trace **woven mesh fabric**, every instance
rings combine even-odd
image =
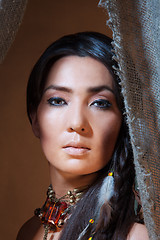
[[[160,225],[160,165],[159,161],[160,157],[160,1],[158,0],[122,0],[101,0],[99,5],[107,9],[109,16],[108,24],[111,28],[113,32],[113,44],[115,51],[116,57],[119,67],[118,73],[121,79],[122,91],[125,101],[126,112],[127,116],[134,156],[135,165],[137,178],[144,214],[145,223],[148,229],[150,239],[155,240],[160,239],[159,229]]]
[[[0,63],[2,62],[10,47],[15,38],[17,32],[22,20],[26,6],[27,2],[27,0],[0,0]]]

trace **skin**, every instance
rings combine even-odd
[[[43,151],[49,163],[49,167],[51,182],[57,197],[63,196],[69,189],[72,190],[77,187],[91,184],[97,176],[97,171],[103,168],[109,161],[112,155],[122,122],[122,115],[117,105],[114,90],[112,77],[107,68],[101,63],[89,57],[84,57],[70,56],[59,59],[51,69],[47,79],[42,98],[36,113],[32,114],[32,128],[34,133],[40,140]],[[34,216],[22,227],[18,235],[17,240],[39,240],[43,239],[44,229],[39,220]],[[147,232],[145,227],[140,224],[134,224],[133,228],[128,236],[127,240],[147,240]],[[54,234],[54,239],[59,239],[59,231]],[[145,239],[140,233],[145,233]],[[53,239],[52,233],[48,239]]]
[[[127,240],[149,240],[148,232],[146,227],[144,227],[146,226],[141,224],[135,223],[132,228],[127,238]]]
[[[97,171],[103,168],[109,161],[112,155],[121,125],[121,113],[117,105],[114,90],[112,77],[107,68],[101,63],[89,57],[84,57],[70,56],[59,59],[51,69],[45,86],[43,95],[36,114],[32,118],[33,125],[33,130],[36,136],[40,138],[41,145],[44,153],[49,163],[51,182],[58,197],[66,193],[66,189],[72,189],[81,186],[91,184],[97,176]]]

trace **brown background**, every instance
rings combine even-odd
[[[106,15],[103,9],[98,7],[98,0],[47,0],[43,1],[37,0],[29,0],[23,20],[22,24],[17,34],[16,38],[9,51],[4,61],[0,67],[0,110],[1,114],[0,135],[0,144],[1,148],[0,155],[1,162],[0,175],[1,190],[0,205],[1,206],[0,221],[1,230],[0,235],[1,239],[9,240],[16,239],[16,235],[18,230],[25,221],[33,215],[33,211],[36,207],[40,207],[45,199],[45,193],[49,183],[48,169],[47,162],[42,154],[38,140],[34,137],[26,115],[25,96],[25,92],[28,76],[34,63],[46,47],[54,40],[65,34],[88,30],[99,31],[111,37],[111,32],[106,26]]]

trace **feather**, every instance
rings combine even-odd
[[[80,234],[77,240],[83,239],[82,238],[87,232],[90,226],[90,224],[88,224]]]
[[[99,199],[98,204],[99,202],[99,207],[101,207],[104,203],[109,201],[113,195],[114,191],[114,177],[112,176],[107,176],[104,180],[101,187],[99,194]]]

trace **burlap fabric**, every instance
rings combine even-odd
[[[26,6],[27,2],[27,0],[0,0],[0,63],[2,62],[10,47],[12,43],[15,38],[17,32],[22,20]]]
[[[99,4],[101,6],[108,10],[109,18],[108,23],[113,32],[113,43],[119,68],[118,73],[121,79],[122,89],[125,101],[126,112],[130,131],[131,140],[133,148],[136,173],[143,207],[145,223],[148,229],[150,239],[155,240],[160,239],[159,229],[160,225],[160,182],[159,178],[160,174],[160,92],[160,0],[154,0],[101,0]]]

